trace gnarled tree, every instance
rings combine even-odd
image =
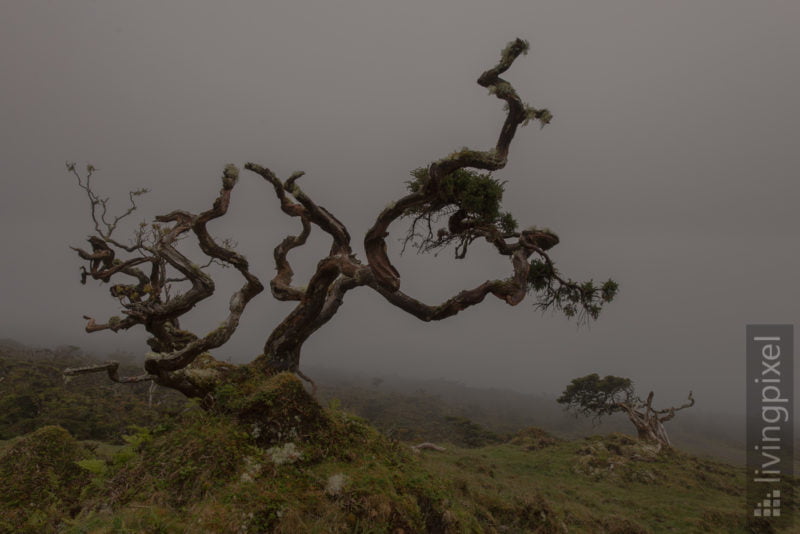
[[[674,418],[677,411],[693,406],[695,402],[691,391],[688,396],[688,402],[680,406],[657,410],[652,405],[654,394],[652,390],[644,400],[636,395],[631,379],[609,375],[601,379],[598,374],[594,373],[580,378],[573,379],[558,399],[558,403],[566,405],[567,409],[572,410],[578,415],[590,416],[598,423],[603,416],[624,412],[636,428],[639,439],[655,444],[659,447],[670,448],[671,445],[663,423]]]
[[[299,367],[303,343],[334,316],[348,291],[364,286],[379,293],[385,300],[424,321],[443,320],[481,302],[490,294],[514,306],[533,293],[537,308],[556,310],[583,321],[597,317],[603,304],[612,300],[618,285],[610,280],[601,285],[561,277],[547,251],[560,242],[554,231],[535,227],[519,230],[513,216],[500,210],[504,185],[490,174],[504,167],[518,127],[534,120],[544,126],[553,118],[548,110],[525,105],[509,82],[500,77],[529,46],[518,38],[503,49],[499,62],[480,76],[477,83],[505,102],[505,118],[495,146],[485,151],[464,148],[413,171],[407,193],[380,212],[364,237],[365,262],[358,259],[352,248],[350,232],[332,213],[318,204],[298,184],[302,171],[281,180],[271,170],[251,162],[243,167],[271,185],[284,213],[299,220],[300,233],[286,237],[274,248],[275,274],[269,284],[274,299],[297,302],[295,307],[270,333],[260,355],[247,365],[236,366],[217,360],[209,353],[229,341],[247,304],[265,288],[246,260],[230,243],[217,241],[208,230],[209,223],[225,215],[240,172],[233,164],[224,168],[221,191],[209,209],[198,214],[180,210],[156,217],[153,225],[142,224],[128,243],[119,242],[114,234],[120,221],[133,213],[142,190],[130,192],[130,209],[115,218],[107,214],[107,200],[98,196],[92,187],[93,166],[81,175],[72,163],[67,166],[89,198],[95,233],[88,239],[92,250],[74,249],[87,263],[80,280],[94,279],[106,283],[121,279],[109,289],[122,307],[121,315],[101,322],[87,316],[87,332],[110,330],[116,332],[141,325],[150,335],[145,365],[145,375],[121,378],[114,363],[65,371],[67,375],[104,371],[116,382],[150,380],[213,405],[215,390],[244,371],[251,376],[290,371],[303,377]],[[507,278],[487,280],[436,305],[428,305],[401,290],[401,277],[387,255],[388,228],[399,219],[411,220],[405,243],[426,252],[454,245],[456,258],[464,259],[471,244],[481,239],[511,261],[511,273]],[[180,318],[215,292],[215,284],[205,268],[211,262],[234,267],[242,277],[242,285],[231,297],[228,312],[220,326],[202,336],[181,328]],[[305,286],[296,284],[288,255],[306,242],[313,227],[329,236],[332,245]],[[179,250],[183,238],[193,237],[206,257],[206,266],[196,264]]]

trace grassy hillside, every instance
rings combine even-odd
[[[182,420],[128,437],[129,445],[105,456],[82,445],[58,427],[46,427],[17,441],[0,455],[0,477],[11,482],[0,488],[0,532],[126,533],[131,532],[288,532],[425,532],[648,533],[769,532],[746,523],[743,507],[744,470],[678,452],[659,455],[627,436],[616,434],[562,442],[539,429],[528,429],[505,443],[468,449],[446,444],[446,450],[415,453],[404,443],[386,438],[362,420],[335,409],[325,409],[309,428],[304,415],[294,438],[264,442],[254,427],[241,426],[229,417],[194,412],[185,414]],[[275,394],[299,395],[287,377]],[[783,504],[797,509],[797,502]]]
[[[307,371],[320,383],[320,397],[325,400],[336,399],[341,402],[342,407],[368,420],[382,431],[400,439],[441,439],[441,434],[450,426],[447,417],[467,418],[496,434],[505,435],[530,426],[543,428],[560,437],[571,439],[598,434],[619,433],[634,434],[634,428],[623,414],[619,414],[606,418],[599,426],[586,418],[577,418],[566,412],[552,397],[519,393],[514,391],[471,387],[444,379],[421,381],[391,377],[369,378],[328,369],[311,369]],[[677,447],[698,455],[712,457],[736,464],[744,465],[744,417],[704,412],[701,407],[683,412],[666,426],[670,436]]]
[[[8,438],[22,430],[36,430],[0,443],[0,533],[163,533],[354,532],[641,533],[772,532],[762,525],[748,524],[744,508],[744,469],[677,450],[662,455],[622,433],[574,438],[574,433],[518,427],[528,417],[554,418],[553,411],[526,415],[519,394],[502,392],[496,395],[450,383],[408,390],[382,380],[342,383],[322,379],[322,405],[311,399],[295,377],[283,374],[266,383],[218,390],[219,412],[206,413],[178,398],[162,397],[154,402],[182,408],[159,413],[149,406],[147,388],[122,389],[112,395],[104,376],[85,377],[86,383],[63,385],[59,372],[73,359],[84,365],[88,358],[71,350],[41,352],[34,358],[17,347],[13,355],[0,351],[0,399],[0,427]],[[446,449],[414,452],[409,444],[432,440]],[[18,398],[31,397],[35,410],[19,411]],[[348,413],[352,410],[370,418],[372,423]],[[797,512],[797,501],[783,503]],[[481,401],[485,394],[494,404]]]

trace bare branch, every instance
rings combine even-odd
[[[292,286],[292,281],[294,273],[287,259],[288,254],[292,249],[297,248],[305,244],[311,230],[311,226],[307,218],[302,218],[302,232],[296,236],[287,236],[274,250],[273,254],[275,261],[277,274],[272,279],[270,285],[273,296],[278,300],[284,301],[297,300],[301,300],[305,293],[304,289]]]
[[[197,356],[221,345],[228,341],[238,326],[240,318],[246,306],[252,298],[263,290],[263,286],[258,278],[250,272],[247,260],[240,254],[216,243],[207,230],[207,222],[225,215],[229,206],[231,192],[238,179],[238,168],[228,164],[222,178],[223,187],[212,208],[195,217],[183,212],[173,212],[156,220],[166,221],[176,221],[176,226],[169,235],[176,235],[190,228],[194,231],[201,249],[207,255],[225,262],[236,268],[245,280],[245,284],[231,296],[228,315],[221,325],[201,338],[192,341],[176,351],[169,353],[150,353],[145,368],[152,372],[176,371],[190,364]],[[192,290],[169,301],[166,306],[175,308],[178,300],[183,298],[186,302],[177,305],[193,307],[199,298],[204,298],[214,290],[213,281],[198,268],[192,265],[169,244],[169,240],[162,238],[162,253],[169,262],[190,279],[193,285]],[[194,296],[186,298],[191,291],[196,291]]]
[[[659,421],[663,422],[671,420],[675,415],[679,411],[694,406],[696,400],[693,398],[693,394],[690,390],[688,397],[688,402],[678,407],[673,407],[657,411],[656,414],[666,414],[661,417],[659,417]]]
[[[330,254],[351,253],[350,244],[350,236],[345,227],[339,220],[323,207],[318,205],[300,189],[296,181],[305,174],[301,172],[293,173],[283,184],[270,170],[253,163],[247,163],[244,168],[260,175],[272,184],[280,201],[283,211],[292,216],[299,216],[314,224],[333,238],[333,244]],[[289,195],[295,199],[297,203],[292,202]]]
[[[88,321],[85,329],[87,333],[91,333],[104,330],[111,330],[115,332],[123,329],[127,329],[140,323],[138,321],[130,317],[122,319],[118,317],[113,317],[104,324],[97,324],[94,318],[87,316],[82,317]]]
[[[62,374],[66,377],[70,377],[79,375],[106,371],[111,380],[118,383],[134,383],[153,380],[157,377],[148,374],[129,377],[119,377],[118,372],[119,362],[110,361],[104,364],[65,369]]]
[[[524,297],[527,291],[527,276],[529,268],[527,258],[532,252],[528,249],[520,249],[512,255],[512,263],[515,271],[512,276],[504,280],[487,281],[471,290],[465,290],[441,304],[436,306],[429,306],[411,297],[400,291],[389,291],[378,283],[374,278],[369,281],[369,285],[383,296],[389,302],[420,319],[426,322],[445,319],[483,301],[488,294],[492,294],[498,298],[513,306],[519,303]]]
[[[288,236],[273,250],[276,264],[276,275],[271,281],[271,292],[276,299],[284,301],[300,301],[307,295],[307,289],[291,285],[294,273],[287,259],[288,252],[305,244],[313,224],[329,234],[333,239],[329,257],[344,255],[351,257],[350,236],[346,228],[336,217],[323,207],[318,205],[300,189],[296,182],[305,173],[295,172],[283,183],[268,169],[253,163],[246,163],[245,168],[259,175],[272,184],[284,212],[291,216],[301,218],[302,230],[298,236]]]
[[[130,206],[121,214],[113,217],[111,221],[107,220],[109,198],[101,198],[91,189],[91,180],[97,169],[91,164],[87,165],[85,178],[78,173],[75,163],[67,162],[66,166],[68,171],[76,178],[79,187],[85,191],[90,204],[90,212],[96,232],[104,240],[131,253],[139,247],[135,245],[124,245],[114,240],[111,236],[121,221],[129,216],[138,209],[135,198],[150,192],[145,188],[129,191],[128,195]]]

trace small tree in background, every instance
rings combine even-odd
[[[504,167],[517,129],[532,120],[546,126],[552,117],[549,111],[524,104],[511,84],[500,77],[529,46],[517,38],[502,51],[499,62],[480,76],[476,82],[505,103],[505,119],[495,145],[486,151],[464,148],[413,171],[407,193],[384,208],[364,235],[365,262],[358,258],[351,247],[351,234],[340,220],[299,187],[300,171],[281,181],[271,170],[251,162],[243,166],[271,186],[283,213],[298,220],[301,232],[286,237],[274,248],[275,274],[268,285],[275,300],[296,302],[295,308],[267,335],[265,345],[249,364],[237,366],[216,359],[209,352],[224,345],[234,333],[249,301],[264,290],[264,284],[231,242],[215,240],[208,226],[226,214],[240,174],[237,166],[226,165],[221,180],[222,188],[210,208],[200,213],[177,210],[156,217],[152,224],[142,223],[129,240],[119,240],[116,235],[119,224],[137,209],[136,201],[146,190],[131,191],[129,208],[119,216],[110,216],[106,200],[94,191],[92,181],[96,169],[90,165],[83,175],[70,163],[68,168],[88,197],[95,233],[89,238],[90,250],[74,249],[88,265],[82,269],[81,282],[91,279],[110,284],[110,293],[121,305],[121,313],[102,322],[87,316],[86,332],[121,331],[140,326],[151,336],[142,376],[119,377],[116,362],[64,371],[67,375],[103,371],[115,382],[151,381],[202,400],[207,407],[230,392],[229,384],[289,371],[309,380],[300,371],[300,350],[307,339],[335,315],[349,290],[369,287],[389,303],[425,322],[446,319],[493,296],[514,307],[531,293],[539,310],[551,309],[582,320],[594,319],[617,292],[617,283],[576,282],[560,275],[548,253],[560,240],[552,230],[531,226],[520,230],[514,217],[500,207],[505,185],[490,174]],[[411,220],[404,243],[427,253],[453,245],[457,259],[465,258],[471,245],[480,239],[510,261],[511,273],[507,278],[491,278],[436,305],[428,305],[401,290],[400,274],[389,260],[386,241],[390,225],[399,219]],[[218,327],[203,335],[189,331],[179,322],[184,315],[215,292],[215,283],[206,267],[214,263],[232,267],[242,276],[242,286],[231,295],[227,312]],[[326,234],[332,243],[306,284],[294,284],[289,255],[294,249],[304,246],[313,228]],[[206,258],[194,262],[181,245],[193,238]]]
[[[690,390],[687,403],[678,407],[657,410],[652,407],[654,392],[650,392],[644,401],[636,395],[632,381],[627,378],[608,375],[602,379],[595,373],[579,378],[573,379],[558,399],[558,403],[563,404],[578,415],[591,416],[595,422],[599,422],[602,417],[621,412],[626,414],[637,430],[639,439],[667,448],[672,447],[663,423],[672,419],[678,411],[693,406],[695,402]]]

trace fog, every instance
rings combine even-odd
[[[100,354],[120,349],[143,355],[147,348],[143,331],[84,333],[84,314],[102,319],[119,313],[103,285],[79,282],[80,261],[69,246],[82,246],[92,229],[86,197],[63,168],[66,160],[98,167],[95,186],[117,211],[124,209],[128,189],[150,188],[120,239],[143,219],[178,208],[199,211],[211,206],[225,163],[259,162],[283,177],[303,169],[303,190],[347,224],[361,259],[363,234],[383,207],[403,194],[409,171],[463,146],[485,149],[493,146],[503,117],[502,104],[474,82],[481,72],[494,64],[506,42],[520,36],[532,47],[505,75],[526,102],[552,110],[555,120],[542,130],[533,124],[517,132],[507,167],[495,175],[507,181],[505,206],[522,224],[552,227],[562,240],[550,255],[564,274],[576,279],[618,280],[621,293],[588,328],[561,316],[535,311],[529,298],[513,308],[493,298],[443,322],[424,323],[392,306],[366,287],[350,292],[338,316],[305,343],[301,365],[335,367],[368,376],[444,377],[468,384],[556,394],[573,378],[592,372],[630,376],[643,391],[656,390],[656,404],[680,403],[692,389],[699,409],[739,413],[744,405],[745,324],[797,322],[800,263],[798,197],[800,95],[800,3],[728,0],[652,2],[633,1],[405,2],[74,2],[27,1],[7,4],[0,25],[2,193],[0,199],[2,261],[0,335],[33,345],[75,344]],[[261,178],[243,171],[229,214],[210,229],[218,237],[233,237],[264,282],[273,276],[272,248],[300,225],[281,212],[272,189]],[[465,261],[399,252],[404,225],[395,223],[388,241],[406,292],[432,305],[486,280],[509,276],[510,264],[487,246],[477,246]],[[259,354],[271,330],[292,307],[264,293],[251,303],[234,338],[215,355],[240,362]],[[199,333],[220,323],[237,278],[221,270],[218,294],[192,312],[184,324]],[[327,252],[328,241],[319,234],[291,258],[299,284]]]

